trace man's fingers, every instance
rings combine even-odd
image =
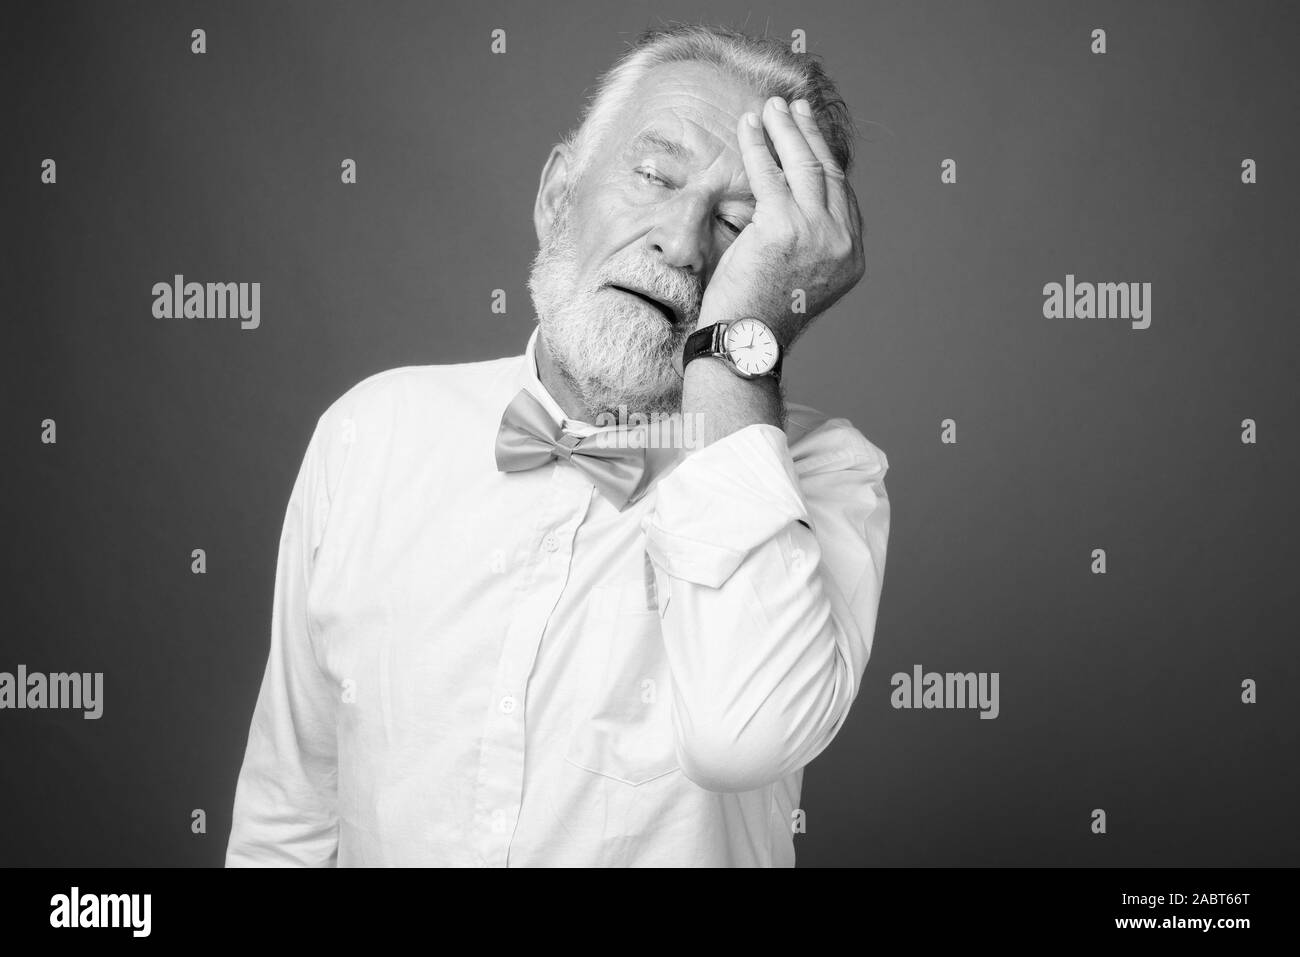
[[[839,167],[812,112],[811,106],[806,100],[798,99],[791,104],[794,120],[803,134],[808,145],[825,169],[839,171]]]
[[[756,113],[745,113],[739,118],[737,130],[738,141],[750,188],[759,207],[765,203],[778,206],[790,201],[790,192],[783,173],[768,148],[764,133],[762,117]]]
[[[804,133],[791,115],[789,105],[781,97],[771,97],[766,102],[763,113],[764,122],[778,154],[785,179],[797,203],[809,210],[823,208],[826,202],[826,179],[822,163],[811,147]]]
[[[828,198],[833,202],[843,202],[846,197],[847,178],[836,160],[819,126],[809,103],[800,98],[791,104],[794,121],[802,133],[808,146],[822,165]]]

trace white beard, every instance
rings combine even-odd
[[[680,272],[654,264],[644,255],[636,259],[628,255],[605,264],[593,281],[581,283],[570,221],[571,197],[566,195],[533,263],[528,282],[543,338],[560,374],[586,407],[593,420],[602,413],[627,416],[634,412],[666,414],[680,412],[682,380],[676,368],[686,338],[695,328],[701,292],[699,285]],[[664,318],[626,294],[600,287],[612,281],[662,293],[685,311],[685,322],[671,327]]]

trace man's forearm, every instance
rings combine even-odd
[[[728,369],[720,358],[702,357],[686,365],[682,397],[683,418],[699,413],[699,447],[704,447],[749,425],[763,423],[785,430],[786,408],[779,384],[769,376],[746,380]]]

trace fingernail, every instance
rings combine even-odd
[[[771,102],[774,108],[781,112],[788,113],[789,109],[784,99],[777,97],[772,97]]]
[[[750,112],[745,114],[745,120],[750,127],[757,128],[761,125],[759,116],[756,113]]]
[[[801,99],[794,101],[793,106],[795,111],[804,116],[810,116],[811,112],[810,107],[807,101],[803,99]]]

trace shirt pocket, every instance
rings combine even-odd
[[[648,600],[645,583],[639,580],[596,586],[589,598],[588,634],[584,635],[594,660],[586,702],[572,732],[565,760],[579,768],[635,787],[679,769],[672,726],[670,674],[660,628],[660,613],[652,600]]]

